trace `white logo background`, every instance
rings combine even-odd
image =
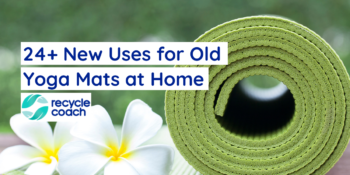
[[[84,120],[88,119],[91,114],[91,93],[21,93],[21,106],[23,101],[23,100],[28,96],[32,94],[39,94],[43,96],[48,102],[48,104],[44,104],[48,105],[49,109],[45,117],[38,121],[50,121],[54,122],[59,121],[76,122],[74,121]],[[54,106],[52,106],[52,100],[61,100],[59,101],[69,100],[74,101],[72,100],[77,100],[81,101],[81,99],[86,100],[88,100],[90,103],[89,107],[81,106],[83,107],[76,107],[75,105],[71,108],[69,104],[66,108],[62,105],[58,108],[54,103]],[[86,116],[65,116],[67,115],[62,116],[58,115],[56,116],[52,115],[52,111],[56,109],[57,110],[61,110],[61,109],[65,111],[68,109],[70,109],[74,110],[75,109],[79,110],[80,108],[86,111]],[[35,102],[31,107],[23,109],[21,107],[21,112],[24,111],[35,111],[44,105],[39,103]],[[27,118],[22,114],[24,120],[28,121],[32,121]]]

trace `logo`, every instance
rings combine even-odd
[[[22,108],[22,114],[26,117],[31,120],[40,120],[45,117],[47,113],[49,108],[48,106],[48,102],[42,95],[38,94],[30,94],[23,100],[21,108]]]
[[[91,108],[91,93],[41,93],[33,92],[31,93],[21,93],[21,114],[25,117],[21,117],[23,121],[35,121],[42,122],[40,121],[55,122],[60,121],[69,122],[73,122],[82,121],[87,119],[92,115]]]

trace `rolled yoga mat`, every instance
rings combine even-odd
[[[167,122],[173,141],[181,154],[190,165],[202,174],[255,174],[271,175],[276,174],[326,174],[342,155],[349,141],[350,120],[349,115],[350,83],[348,74],[341,60],[332,48],[319,36],[308,28],[292,21],[277,17],[256,16],[234,20],[215,27],[198,38],[195,42],[228,42],[228,65],[217,65],[209,66],[209,90],[189,91],[181,90],[175,91],[171,90],[166,92],[165,106]],[[273,98],[258,99],[243,91],[246,86],[240,80],[253,75],[266,75],[277,79],[290,89]]]

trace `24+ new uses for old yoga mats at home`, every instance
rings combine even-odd
[[[184,158],[198,171],[203,174],[263,174],[267,175],[278,174],[324,174],[330,170],[342,155],[349,141],[350,117],[350,83],[348,74],[341,60],[332,48],[319,36],[309,29],[295,22],[277,17],[268,17],[258,16],[234,20],[215,27],[198,38],[195,42],[229,42],[229,56],[228,65],[221,65],[209,66],[209,91],[166,91],[166,116],[169,129],[176,146]],[[253,75],[266,75],[277,79],[289,88],[284,94],[272,99],[255,99],[239,90],[240,80]]]

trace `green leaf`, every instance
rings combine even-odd
[[[30,118],[31,117],[33,113],[29,111],[22,111],[23,114],[28,118]]]
[[[41,97],[38,98],[38,102],[40,103],[44,103],[45,104],[49,102],[45,99],[45,98],[41,96]]]
[[[28,108],[34,104],[37,98],[38,98],[42,95],[36,94],[34,95],[32,94],[30,95],[24,99],[23,103],[22,104],[22,108]]]
[[[35,112],[35,114],[29,119],[32,120],[39,120],[41,119],[47,114],[48,110],[48,106],[44,106],[40,108]]]

